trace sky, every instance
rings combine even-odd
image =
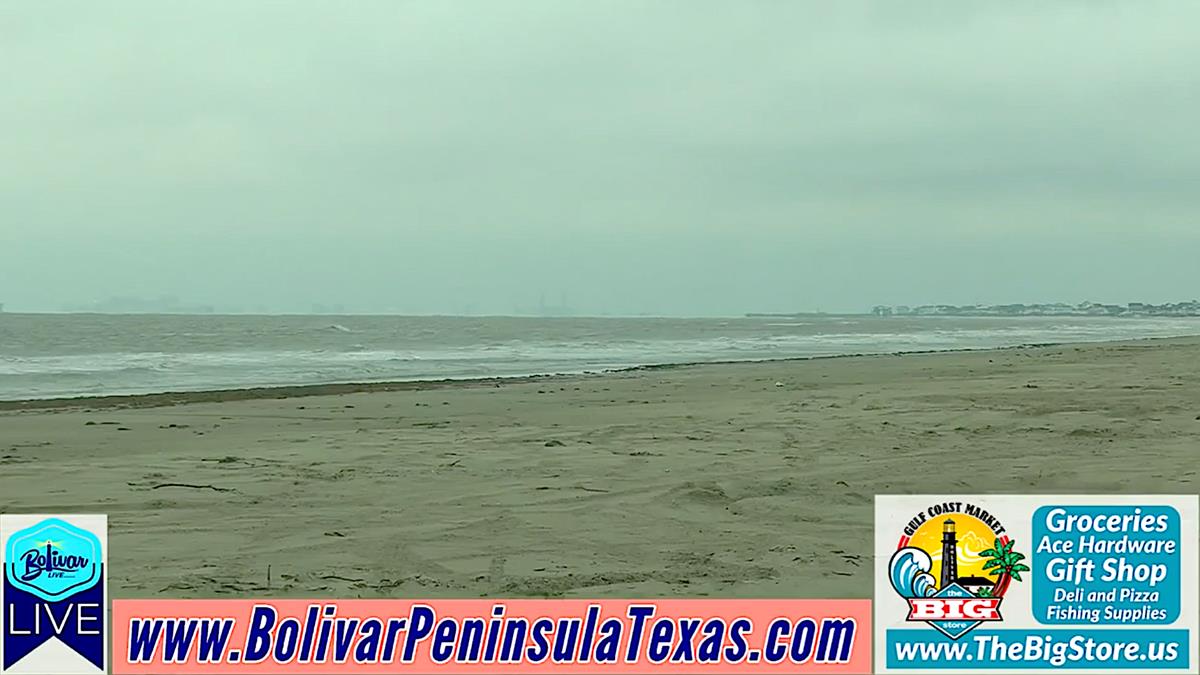
[[[1200,2],[1044,2],[516,1],[91,1],[15,0],[0,4],[0,300],[10,312],[121,307],[120,297],[230,311],[300,312],[331,306],[350,312],[513,314],[562,304],[577,314],[733,315],[763,311],[865,311],[875,304],[1172,301],[1200,298]]]

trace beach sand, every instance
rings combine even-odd
[[[55,409],[11,409],[0,412],[0,512],[109,513],[111,586],[114,597],[464,597],[495,596],[700,597],[870,597],[872,502],[875,493],[1196,493],[1200,432],[1200,338],[1077,346],[676,367],[497,383],[420,385],[294,389],[278,393],[189,395],[79,403]]]

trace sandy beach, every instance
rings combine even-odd
[[[109,513],[112,594],[116,597],[324,596],[333,597],[621,596],[868,597],[871,592],[871,508],[874,493],[1197,492],[1197,450],[1200,446],[1200,338],[1089,345],[657,368],[599,375],[455,384],[347,386],[238,393],[196,394],[7,406],[0,413],[0,512]]]

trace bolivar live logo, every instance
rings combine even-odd
[[[104,672],[106,659],[106,582],[105,556],[106,516],[42,516],[0,515],[0,538],[4,570],[0,604],[3,608],[3,629],[0,638],[0,672],[29,672],[86,673]]]
[[[1001,606],[1005,593],[1013,581],[1021,581],[1021,573],[1030,569],[1022,562],[1026,556],[1014,550],[1015,541],[1009,538],[999,520],[978,506],[961,502],[942,502],[914,514],[906,526],[889,563],[889,575],[892,587],[908,602],[908,621],[926,623],[953,640],[957,640],[984,623],[1002,621]]]

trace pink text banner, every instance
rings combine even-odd
[[[871,671],[871,608],[869,600],[744,600],[722,599],[618,600],[563,599],[559,600],[272,600],[232,599],[228,600],[118,600],[113,602],[113,672],[118,675],[148,673],[394,673],[398,674],[549,673],[863,673]]]

